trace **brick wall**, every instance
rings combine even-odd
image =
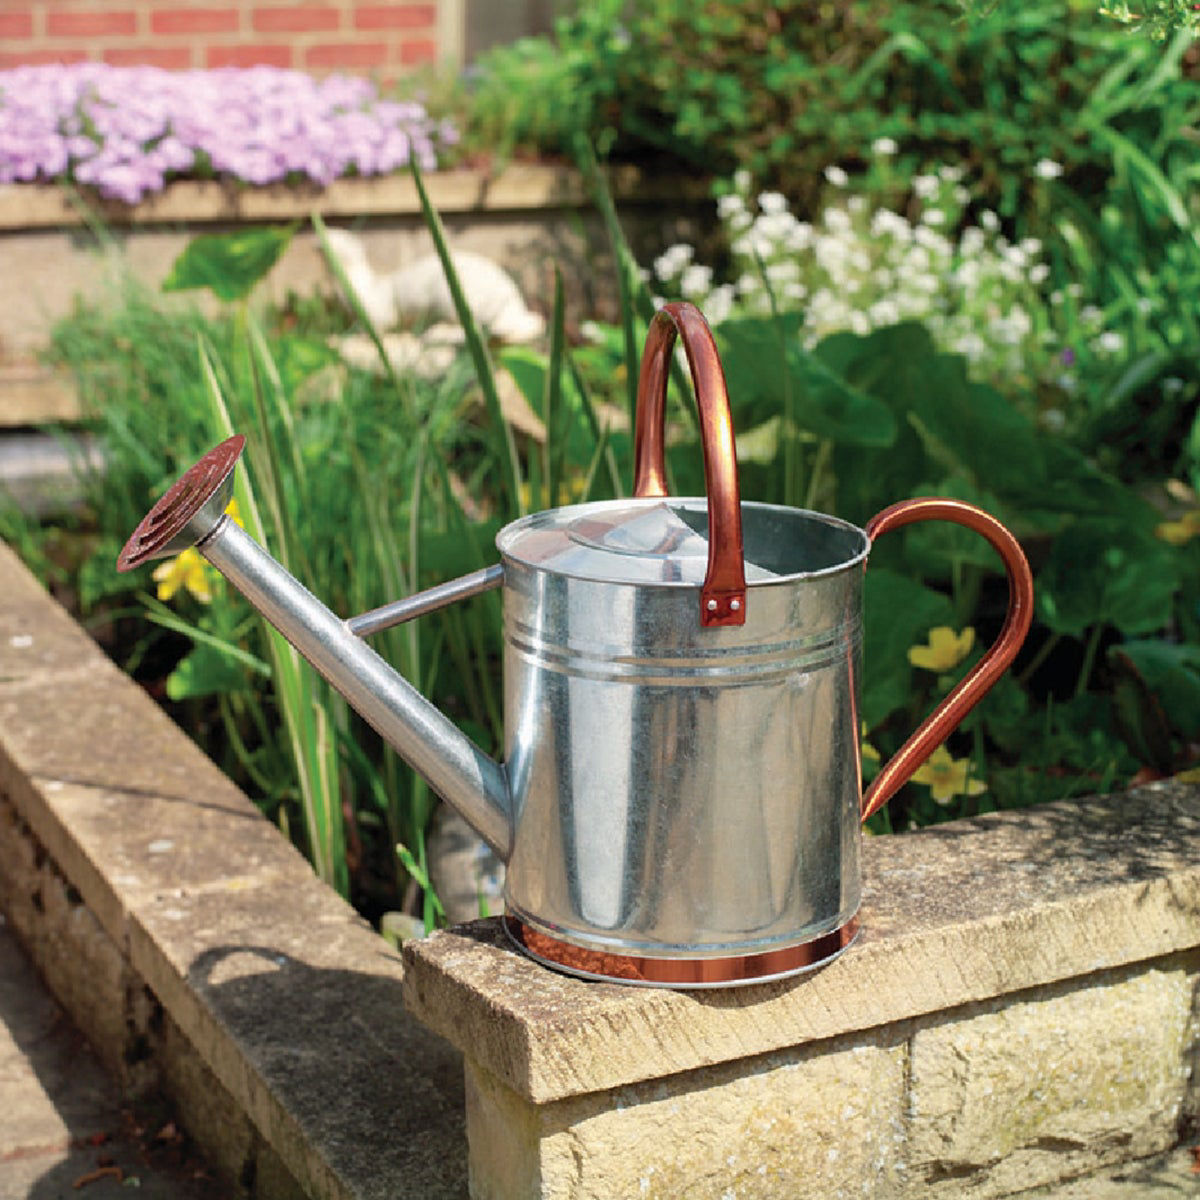
[[[29,64],[94,59],[120,65],[150,64],[172,69],[266,64],[322,73],[333,70],[394,76],[423,63],[461,58],[461,0],[383,2],[376,0],[149,0],[0,0],[0,68]]]

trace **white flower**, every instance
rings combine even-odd
[[[866,315],[862,311],[855,310],[850,313],[849,320],[850,327],[853,333],[860,336],[864,336],[870,332],[870,323]]]
[[[936,195],[940,186],[937,175],[920,175],[913,178],[913,190],[917,197],[923,199],[929,199]]]
[[[671,278],[682,272],[692,260],[694,255],[694,250],[691,246],[684,244],[677,244],[670,247],[654,261],[654,271],[661,280]]]
[[[847,198],[846,205],[848,210],[853,214],[860,214],[865,211],[867,205],[867,201],[865,197],[861,195],[853,195]]]
[[[1037,162],[1034,168],[1034,173],[1040,178],[1046,180],[1054,179],[1059,177],[1063,174],[1064,170],[1063,166],[1058,162],[1045,158]]]
[[[783,284],[798,277],[800,270],[800,264],[792,258],[772,263],[766,266],[765,272],[768,279],[772,284]]]
[[[1114,354],[1120,353],[1124,348],[1125,342],[1123,335],[1117,331],[1109,330],[1101,334],[1096,342],[1097,349],[1105,353]]]
[[[684,297],[693,301],[701,299],[708,293],[712,284],[712,271],[710,267],[699,264],[692,264],[685,269],[680,279],[680,289]]]
[[[836,165],[830,165],[825,168],[824,173],[825,178],[832,186],[841,188],[846,186],[849,182],[849,178],[846,172],[840,167]]]
[[[922,219],[924,223],[930,226],[938,226],[943,225],[946,221],[946,215],[941,209],[932,209],[925,211],[922,215]]]
[[[736,193],[721,195],[717,200],[717,207],[718,215],[721,220],[728,220],[745,211],[745,204],[743,198]]]
[[[733,181],[735,190],[743,195],[748,193],[751,187],[752,181],[750,172],[746,168],[741,168],[734,172]]]
[[[1030,282],[1036,285],[1040,285],[1049,277],[1050,271],[1048,265],[1041,263],[1033,266],[1029,272],[1029,278]],[[1061,293],[1057,293],[1061,297]]]
[[[1000,222],[996,213],[990,209],[983,211],[980,215],[980,225],[989,232],[996,232],[1000,227]]]
[[[977,227],[971,226],[964,230],[960,239],[959,250],[962,255],[972,257],[978,254],[983,250],[985,243],[983,232]]]
[[[773,215],[787,213],[787,200],[780,192],[762,192],[758,197],[758,205],[762,214]]]
[[[978,359],[986,351],[986,345],[978,334],[972,332],[963,335],[955,343],[954,350],[972,360]]]
[[[826,228],[835,233],[845,233],[851,231],[852,225],[849,214],[843,209],[830,207],[824,211],[822,218]]]
[[[965,206],[970,201],[970,193],[968,189],[960,185],[954,188],[953,195],[954,201],[961,206]]]
[[[899,147],[896,141],[889,137],[884,136],[876,139],[872,144],[871,149],[874,154],[885,157],[894,155],[898,153]]]
[[[891,236],[903,242],[909,241],[913,233],[910,224],[904,217],[886,209],[878,209],[873,215],[871,223],[871,235],[876,238]]]
[[[963,168],[960,166],[941,165],[938,169],[938,174],[941,179],[953,183],[957,183],[962,179],[964,172]]]
[[[807,250],[812,240],[812,225],[806,222],[796,222],[789,230],[784,240],[784,245],[787,250],[795,252],[801,252]]]
[[[707,297],[705,304],[705,310],[708,321],[712,324],[719,324],[730,316],[734,305],[735,295],[733,287],[728,284],[722,284],[711,291]]]
[[[872,322],[877,326],[889,325],[898,323],[901,319],[900,310],[894,300],[886,298],[878,301],[868,309],[868,314]]]
[[[1021,240],[1020,247],[1025,253],[1031,257],[1035,256],[1041,252],[1042,244],[1038,238],[1028,237]]]

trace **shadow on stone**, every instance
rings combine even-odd
[[[446,1042],[401,1016],[401,988],[396,977],[309,966],[269,946],[229,945],[206,950],[194,960],[188,974],[189,984],[237,1042],[247,1065],[269,1082],[276,1099],[295,1122],[290,1129],[272,1128],[269,1141],[303,1185],[328,1170],[355,1184],[355,1193],[364,1197],[465,1197],[467,1189],[462,1061]],[[251,1104],[250,1118],[261,1125],[277,1107]]]

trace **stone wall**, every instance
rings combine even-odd
[[[405,999],[411,1011],[461,1048],[465,1056],[472,1195],[479,1197],[723,1196],[956,1200],[1008,1196],[1172,1147],[1195,1120],[1196,995],[1200,965],[1200,789],[1178,783],[982,818],[866,842],[865,931],[843,957],[808,977],[718,992],[640,990],[555,976],[515,956],[495,922],[483,922],[406,946]]]

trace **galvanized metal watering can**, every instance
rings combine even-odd
[[[524,517],[498,533],[501,564],[346,621],[329,611],[224,513],[242,437],[230,438],[183,475],[143,521],[119,557],[122,571],[194,544],[480,834],[507,864],[505,925],[518,947],[547,964],[582,976],[672,987],[716,987],[786,976],[814,967],[846,949],[859,929],[861,821],[885,803],[1008,667],[1023,641],[1033,612],[1031,571],[1015,538],[991,515],[957,500],[926,498],[898,502],[860,528],[821,513],[740,501],[733,429],[723,373],[708,324],[692,305],[672,304],[652,321],[641,369],[635,440],[635,498],[569,506]],[[862,572],[874,538],[899,526],[929,518],[956,522],[983,534],[1000,553],[1011,585],[1007,620],[989,652],[861,793],[859,699]],[[370,649],[363,637],[463,597],[503,585],[506,762],[493,761]],[[700,413],[707,497],[669,499],[663,461],[664,404],[671,352],[678,334],[688,358]]]

